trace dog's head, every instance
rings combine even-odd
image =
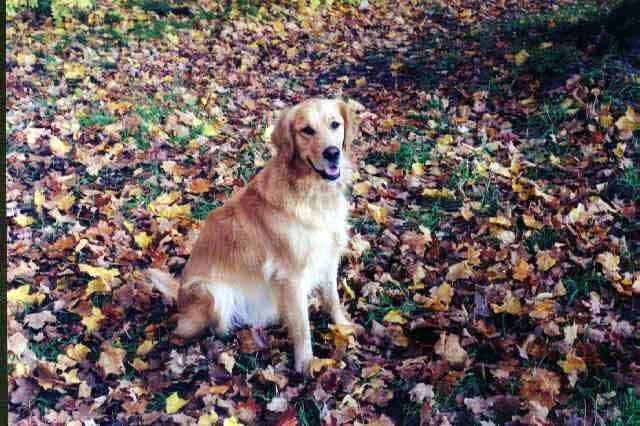
[[[342,172],[349,160],[351,145],[356,135],[357,125],[355,114],[344,101],[336,99],[311,99],[286,110],[282,112],[271,139],[278,149],[278,155],[282,156],[291,162],[301,162],[300,167],[308,172],[328,181],[338,181],[343,174]]]

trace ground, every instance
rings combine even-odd
[[[369,1],[367,5],[356,2],[202,2],[53,0],[16,8],[6,25],[6,199],[10,424],[50,424],[271,424],[640,425],[640,303],[640,87],[637,1]],[[311,307],[315,362],[307,379],[292,371],[292,349],[282,328],[243,329],[223,340],[211,333],[187,342],[171,335],[174,306],[146,284],[142,273],[149,265],[179,273],[204,217],[250,180],[271,153],[268,130],[278,110],[312,96],[342,96],[359,112],[362,130],[354,148],[358,174],[350,194],[352,240],[339,272],[341,299],[363,332],[331,326],[326,315]]]

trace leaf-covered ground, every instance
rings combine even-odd
[[[637,19],[614,8],[619,2],[463,1],[369,1],[368,8],[337,1],[332,5],[258,1],[169,3],[159,0],[100,1],[94,11],[57,26],[42,11],[21,13],[7,22],[6,81],[9,402],[10,424],[122,425],[137,424],[376,424],[496,424],[640,425],[640,218],[640,82]],[[146,284],[141,272],[150,265],[179,273],[202,220],[255,174],[270,154],[265,131],[280,108],[317,95],[346,97],[363,104],[361,134],[355,149],[358,173],[351,196],[353,239],[340,271],[340,293],[352,317],[365,328],[359,337],[331,326],[327,317],[312,306],[313,377],[305,379],[292,371],[292,349],[282,328],[243,329],[223,340],[210,333],[189,342],[171,336],[173,307]]]

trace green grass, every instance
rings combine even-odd
[[[297,416],[301,426],[313,426],[321,424],[320,412],[321,408],[320,404],[313,398],[301,398],[296,401],[296,406]]]
[[[56,361],[58,355],[62,354],[68,345],[75,342],[78,336],[69,336],[50,339],[45,339],[39,342],[29,340],[29,347],[39,359],[50,361]]]
[[[418,229],[419,225],[422,225],[427,227],[433,231],[438,229],[438,225],[446,218],[444,211],[439,201],[437,201],[425,208],[414,206],[403,212],[405,226],[410,229]]]
[[[108,112],[104,111],[95,111],[80,118],[79,122],[81,126],[86,127],[96,126],[103,127],[111,124],[116,121],[115,117]]]
[[[624,171],[617,179],[618,183],[621,188],[622,195],[626,196],[636,203],[640,203],[640,166],[636,166],[634,167],[630,167],[624,170]]]
[[[606,288],[607,284],[606,280],[602,275],[592,272],[581,272],[571,276],[565,276],[562,281],[566,291],[566,295],[569,305],[571,305],[575,299],[588,298],[591,291],[597,290],[602,295],[602,288]]]
[[[530,253],[534,254],[540,250],[547,250],[553,247],[555,243],[560,241],[560,234],[554,229],[548,226],[544,226],[544,227],[538,230],[533,231],[529,237],[524,241],[524,243]]]
[[[202,220],[206,219],[209,213],[216,208],[221,206],[222,202],[215,200],[211,201],[200,199],[193,204],[192,215],[195,219]]]

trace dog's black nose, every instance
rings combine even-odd
[[[322,154],[325,159],[329,161],[337,161],[339,158],[340,154],[340,150],[336,147],[332,146],[325,149]]]

